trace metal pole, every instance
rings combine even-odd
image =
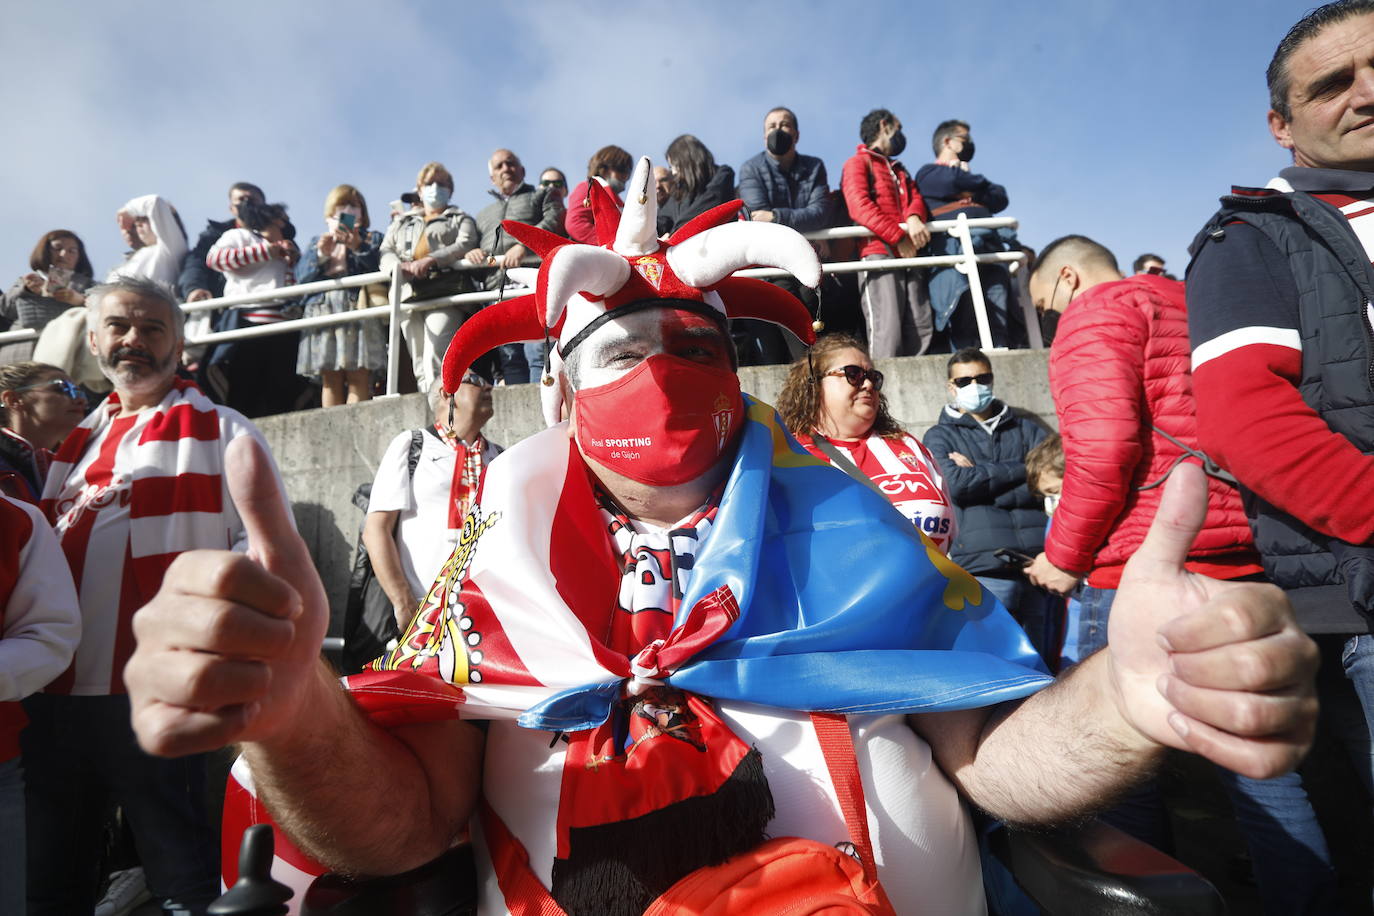
[[[391,312],[390,313],[389,339],[386,390],[386,396],[398,396],[401,337],[401,277],[402,273],[399,263],[394,267],[390,282],[389,295]]]
[[[951,231],[960,242],[964,261],[956,267],[968,276],[971,297],[975,312],[982,347],[985,351],[993,349],[993,344],[976,254],[973,249],[971,234],[966,215],[961,211],[957,216],[956,225]]]

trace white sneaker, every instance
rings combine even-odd
[[[110,877],[110,883],[104,896],[94,909],[94,916],[124,916],[132,911],[138,905],[152,898],[147,886],[143,868],[136,867],[114,872]]]

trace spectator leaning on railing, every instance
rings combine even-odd
[[[934,219],[954,219],[961,213],[970,219],[987,218],[1006,209],[1009,197],[1004,187],[968,169],[976,148],[966,121],[948,120],[938,125],[931,140],[936,160],[921,167],[915,175],[916,184]],[[928,285],[936,332],[945,332],[950,350],[979,346],[981,342],[967,275],[952,265],[930,269]],[[1011,277],[1005,265],[987,264],[978,267],[993,347],[1025,346],[1025,332],[1012,288]],[[1014,229],[973,228],[969,231],[975,252],[987,253],[1011,250],[1017,243]],[[928,250],[931,255],[962,254],[962,242],[951,232],[932,237]]]
[[[239,205],[247,199],[261,205],[266,202],[266,197],[258,186],[245,182],[238,182],[230,187],[228,208],[233,218],[227,221],[208,220],[207,225],[198,238],[196,245],[184,256],[177,282],[178,294],[187,302],[194,302],[221,296],[224,288],[224,275],[207,266],[206,259],[210,250],[227,231],[238,225]]]
[[[296,233],[282,204],[261,205],[246,199],[239,206],[238,225],[225,232],[207,255],[207,265],[225,275],[225,297],[255,294],[295,284],[293,269],[301,254],[293,239]],[[262,416],[290,409],[301,386],[294,372],[299,334],[294,332],[216,345],[207,359],[206,377],[221,400],[249,416]],[[279,322],[292,317],[285,299],[271,299],[228,309],[221,315],[216,330],[223,331]]]
[[[474,288],[469,274],[453,269],[478,244],[479,236],[475,219],[450,201],[455,186],[452,175],[440,162],[428,162],[417,173],[416,193],[418,205],[398,215],[388,228],[381,246],[380,268],[391,275],[399,272],[402,278],[401,294],[403,301],[422,300],[469,292]],[[438,375],[442,357],[449,340],[471,310],[452,307],[407,314],[402,321],[401,332],[411,357],[413,369],[419,391],[426,391]]]
[[[479,248],[468,252],[466,259],[470,264],[485,265],[494,259],[496,268],[486,272],[483,282],[484,289],[495,290],[503,283],[503,270],[517,267],[528,250],[500,229],[503,219],[537,226],[560,235],[564,234],[564,210],[562,204],[543,188],[537,189],[525,182],[525,169],[518,156],[508,149],[497,149],[489,159],[489,175],[493,188],[488,191],[496,200],[478,213],[477,224],[481,238]],[[498,351],[500,370],[506,384],[528,383],[542,365],[542,352],[539,344],[515,344],[502,345]],[[541,363],[539,367],[531,366],[531,357]]]
[[[767,113],[764,124],[765,150],[745,162],[739,170],[739,195],[751,220],[778,223],[804,233],[828,227],[834,218],[825,164],[818,158],[798,153],[796,145],[800,135],[796,116],[789,108],[777,107]],[[795,356],[781,330],[771,323],[746,319],[731,325],[743,364],[775,364],[789,361]],[[817,294],[788,276],[769,280],[796,295],[814,316],[817,309]],[[820,255],[826,255],[826,242],[812,242]]]
[[[322,407],[369,400],[373,373],[386,367],[386,345],[381,324],[376,318],[303,331],[298,348],[297,374],[320,379]],[[326,198],[324,209],[326,231],[306,245],[295,274],[299,284],[378,271],[382,234],[371,230],[366,201],[355,187],[346,184],[335,187]],[[312,294],[303,300],[303,318],[344,313],[356,307],[364,291],[356,287]]]
[[[931,236],[925,225],[929,213],[912,177],[896,158],[907,146],[900,119],[884,108],[868,112],[860,124],[860,142],[855,155],[846,161],[842,175],[842,189],[851,219],[875,233],[860,250],[863,260],[915,257]],[[869,347],[874,359],[905,355],[922,355],[929,349],[933,334],[933,321],[923,276],[916,270],[862,272],[859,276],[861,304],[867,326]]]
[[[80,239],[70,230],[58,229],[45,233],[39,240],[29,258],[30,271],[19,278],[0,300],[0,331],[26,329],[41,330],[51,320],[70,308],[84,304],[84,292],[93,283],[93,269]],[[0,345],[0,365],[27,360],[35,349],[33,340]]]

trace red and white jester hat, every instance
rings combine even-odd
[[[544,417],[551,426],[561,420],[561,386],[553,383],[562,370],[563,357],[585,334],[628,306],[632,312],[660,300],[678,300],[682,309],[696,307],[718,318],[754,318],[780,324],[809,345],[816,339],[811,317],[803,305],[787,291],[758,279],[731,277],[735,271],[753,266],[784,268],[809,288],[820,284],[821,268],[812,246],[795,230],[772,223],[738,221],[739,200],[703,212],[663,241],[656,236],[657,205],[649,158],[641,157],[629,182],[623,213],[611,193],[598,182],[591,182],[590,193],[599,245],[584,245],[524,223],[503,222],[504,230],[542,258],[534,293],[489,305],[462,325],[446,350],[442,376],[445,391],[452,393],[475,358],[502,344],[555,338],[542,388]]]

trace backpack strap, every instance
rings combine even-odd
[[[878,882],[875,859],[870,835],[863,789],[847,717],[841,714],[812,712],[810,716],[843,814],[846,826],[862,867],[865,879],[875,886]]]
[[[842,453],[821,434],[817,433],[810,438],[817,449],[821,451],[833,465],[857,482],[862,484],[887,500],[888,498],[872,479],[862,472],[852,460]]]
[[[565,912],[535,875],[530,865],[528,852],[491,807],[484,797],[480,802],[480,815],[483,835],[495,875],[505,905],[513,916],[566,916]]]
[[[408,476],[412,481],[422,452],[424,431],[420,429],[413,429],[411,432],[411,439],[407,457]]]

